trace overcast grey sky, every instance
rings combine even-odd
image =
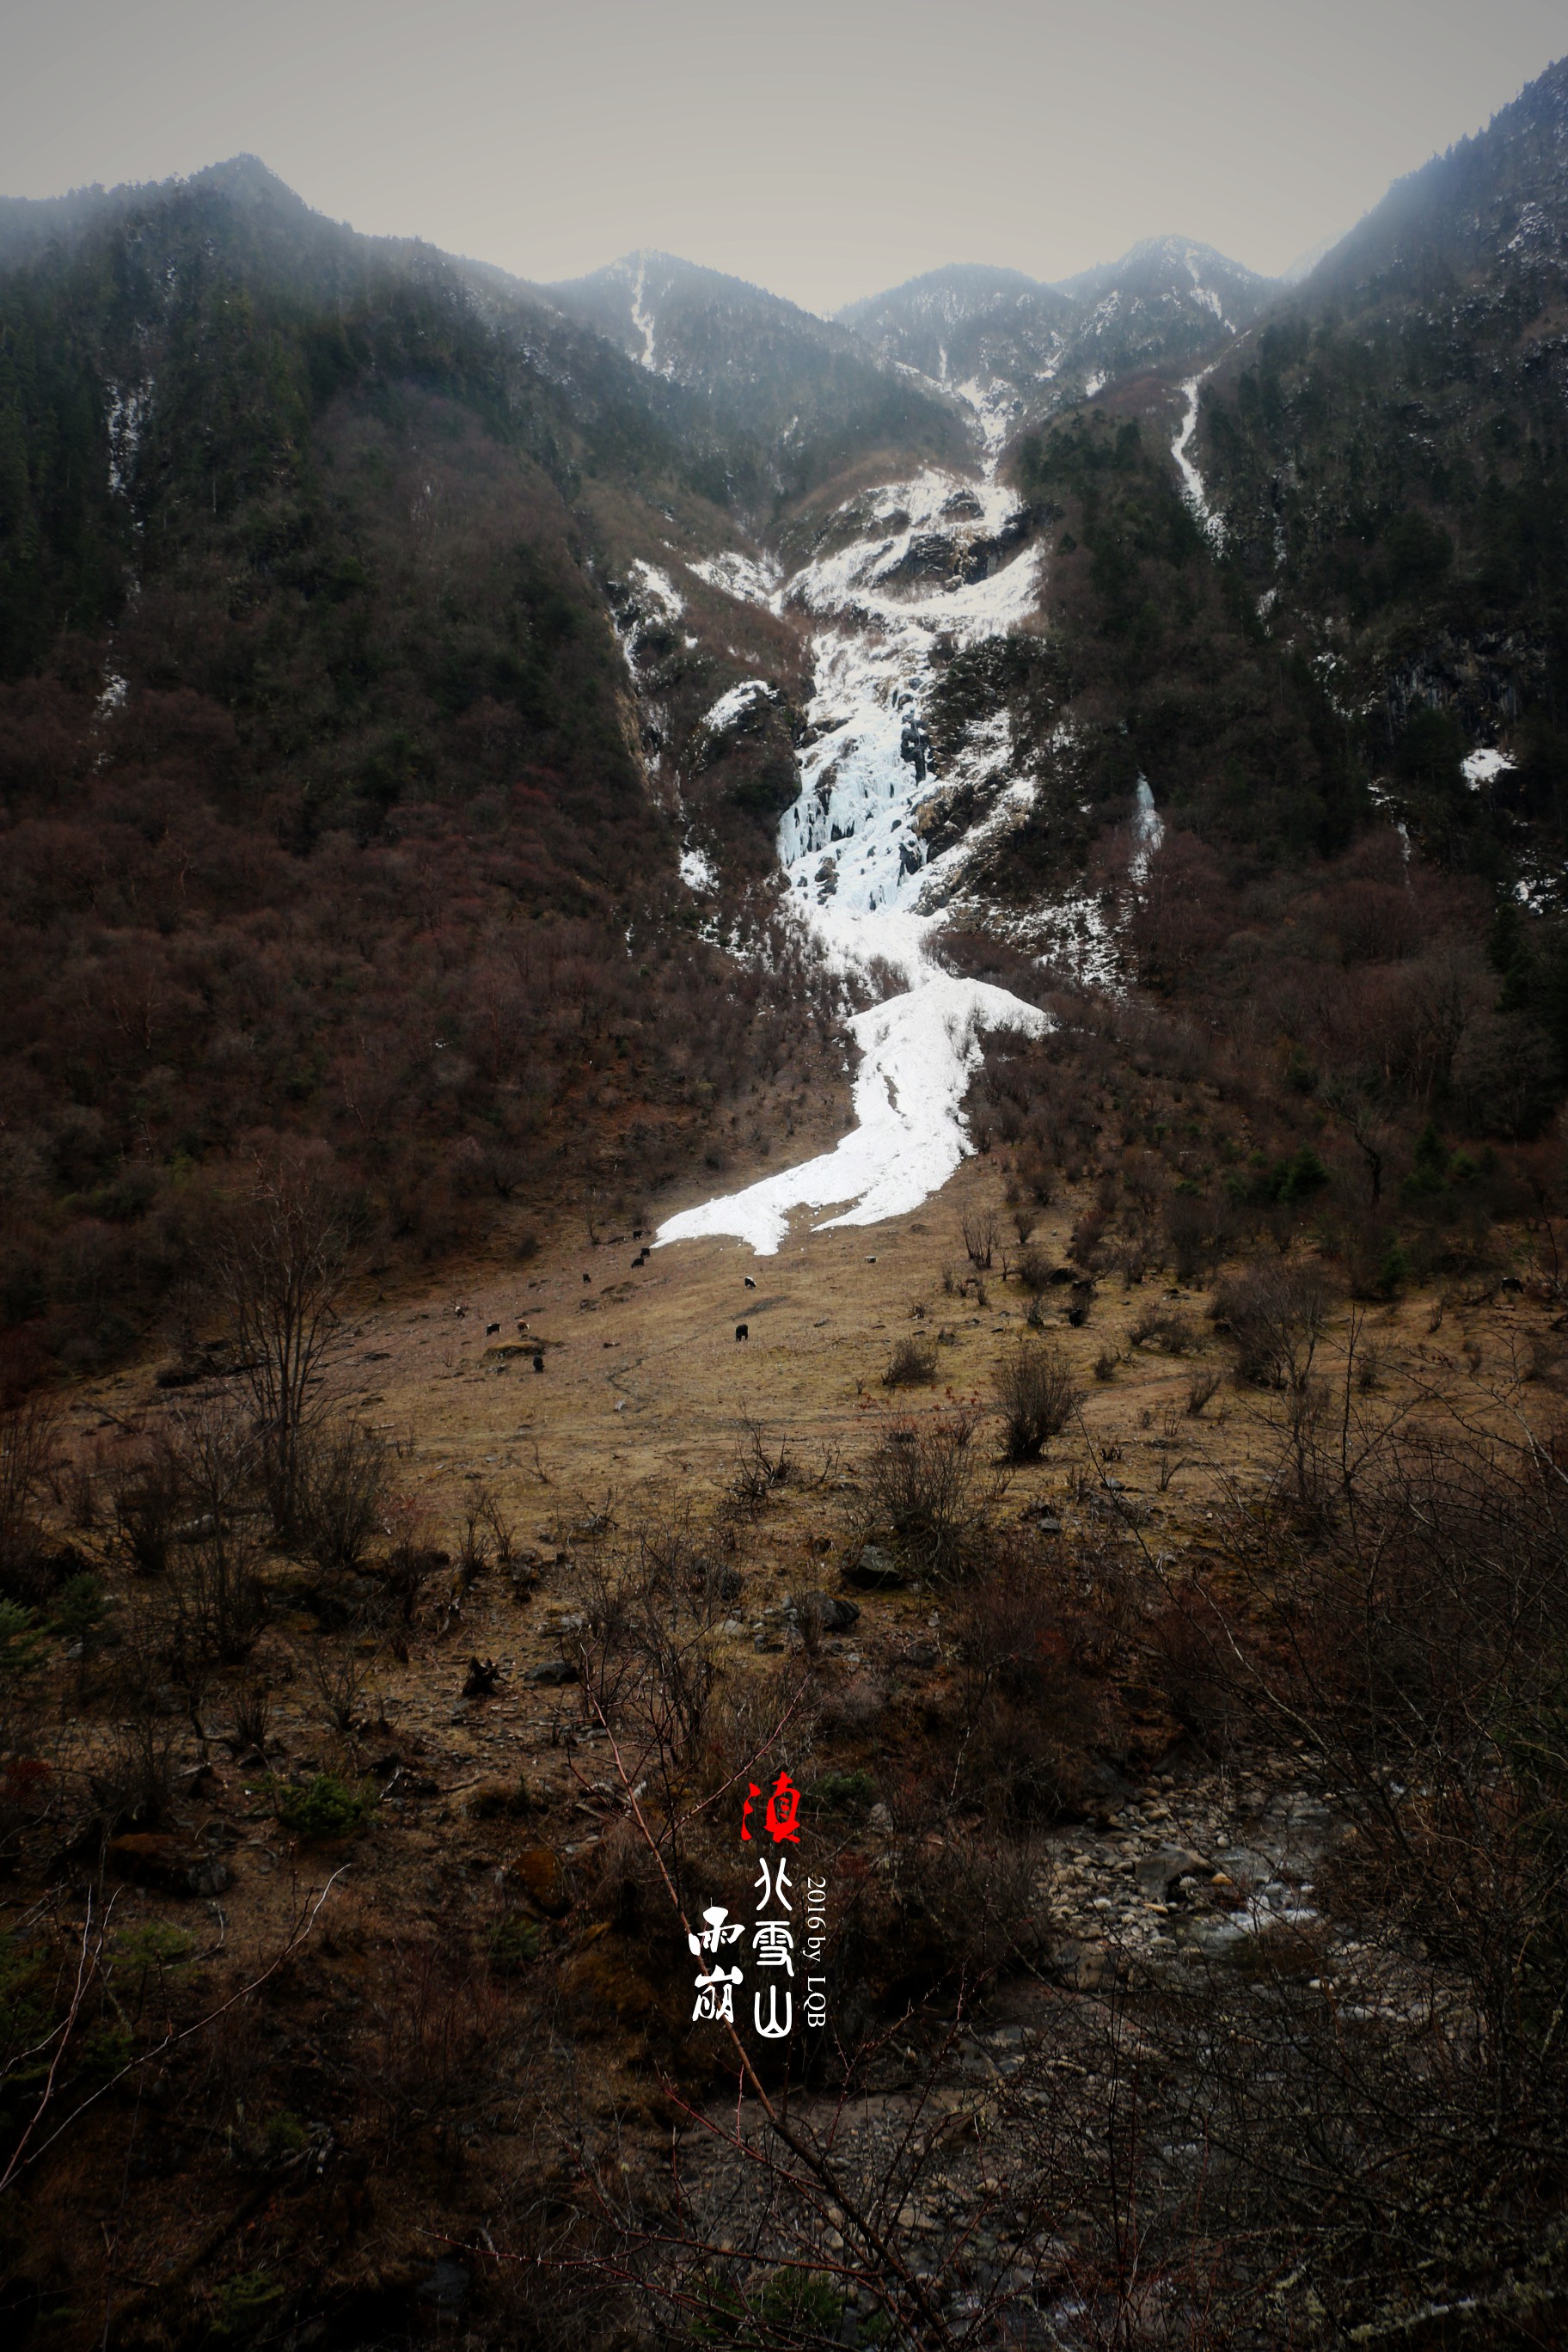
[[[258,153],[312,205],[366,231],[408,233],[543,280],[584,272],[637,246],[658,247],[752,279],[821,310],[946,262],[976,258],[1059,278],[1165,230],[1194,236],[1268,273],[1352,223],[1394,178],[1483,121],[1568,45],[1563,0],[1194,0],[1179,6],[1151,0],[0,0],[0,192],[40,196],[86,183],[162,178],[245,150]]]

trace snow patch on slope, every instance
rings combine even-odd
[[[150,377],[142,385],[121,389],[111,385],[106,424],[109,446],[108,478],[111,496],[128,497],[139,451],[143,424],[150,407],[153,385]]]
[[[684,602],[667,572],[641,559],[634,559],[627,568],[637,576],[642,594],[668,620],[678,618],[686,609]]]
[[[1156,808],[1152,789],[1144,777],[1139,776],[1136,787],[1136,803],[1133,824],[1134,848],[1129,866],[1130,878],[1135,887],[1142,884],[1147,877],[1151,859],[1163,840],[1164,828]]]
[[[761,1255],[774,1255],[786,1236],[795,1210],[837,1208],[815,1229],[869,1224],[912,1211],[952,1176],[970,1146],[959,1105],[982,1055],[978,1034],[984,1029],[1012,1029],[1037,1034],[1048,1025],[1046,1015],[998,988],[932,971],[908,992],[854,1017],[847,1025],[863,1056],[852,1087],[857,1126],[832,1151],[731,1195],[673,1217],[660,1228],[656,1245],[716,1234],[735,1235]]]
[[[701,725],[710,736],[717,737],[729,731],[760,700],[777,699],[777,688],[760,679],[743,680],[722,694],[702,719]]]
[[[1223,545],[1224,527],[1222,519],[1210,509],[1201,477],[1189,451],[1198,417],[1199,389],[1204,377],[1198,374],[1182,385],[1181,391],[1187,403],[1185,414],[1172,446],[1172,453],[1182,479],[1186,504],[1216,550]]]
[[[637,273],[631,290],[631,316],[634,326],[643,339],[643,350],[637,355],[638,364],[649,373],[657,374],[660,373],[656,355],[656,320],[645,303],[647,271],[646,257],[638,256]]]
[[[860,538],[805,565],[786,585],[784,602],[864,629],[871,624],[898,640],[893,667],[907,667],[911,657],[923,668],[931,639],[938,631],[956,635],[963,643],[1017,625],[1038,604],[1041,550],[1032,547],[983,578],[955,587],[923,585],[910,593],[900,593],[896,578],[907,562],[917,537],[946,530],[956,541],[995,539],[1020,509],[1016,494],[992,480],[972,485],[928,467],[917,478],[873,491]],[[943,509],[962,505],[967,512],[957,523]]]
[[[776,612],[778,608],[778,593],[783,575],[781,567],[770,559],[755,559],[736,551],[708,559],[689,562],[686,569],[707,584],[740,602],[753,604]]]
[[[632,583],[632,596],[616,611],[615,620],[625,659],[635,684],[638,677],[638,664],[644,637],[651,626],[671,624],[684,613],[686,605],[666,572],[641,559],[633,559],[627,568]],[[657,755],[651,755],[648,765],[658,766]]]
[[[995,459],[1012,431],[1021,405],[1016,388],[1002,379],[975,377],[950,385],[949,389],[973,411],[981,439],[989,458]]]

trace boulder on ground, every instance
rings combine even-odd
[[[843,1572],[846,1580],[862,1589],[874,1590],[901,1587],[909,1581],[907,1576],[892,1555],[875,1542],[861,1545],[858,1556],[847,1564]]]
[[[789,1612],[798,1622],[813,1617],[823,1632],[832,1633],[847,1632],[858,1622],[861,1612],[859,1604],[845,1597],[820,1591],[814,1591],[794,1598],[788,1605]]]

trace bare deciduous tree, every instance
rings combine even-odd
[[[298,1517],[304,1462],[303,1433],[321,1410],[325,1380],[343,1341],[337,1304],[346,1276],[352,1243],[351,1224],[340,1192],[321,1165],[303,1158],[269,1169],[258,1166],[251,1190],[231,1213],[211,1251],[211,1272],[250,1387],[264,1454],[268,1498],[279,1528],[290,1530]]]

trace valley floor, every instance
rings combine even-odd
[[[997,1173],[976,1157],[919,1213],[859,1230],[796,1231],[767,1259],[723,1238],[672,1244],[634,1267],[629,1232],[591,1244],[555,1233],[524,1269],[495,1258],[436,1289],[360,1295],[353,1312],[344,1393],[395,1444],[405,1507],[447,1544],[488,1512],[507,1540],[474,1578],[438,1578],[407,1630],[350,1640],[357,1695],[334,1727],[325,1663],[349,1584],[275,1569],[273,1616],[244,1673],[214,1679],[197,1701],[205,1762],[153,1834],[110,1850],[110,1877],[9,1905],[15,1931],[58,1914],[123,1939],[190,1933],[204,1949],[202,1984],[262,1974],[331,1882],[310,1938],[258,1999],[209,2081],[255,2075],[226,2121],[194,2122],[127,2207],[109,2186],[120,2145],[119,2108],[78,2137],[80,2219],[63,2228],[33,2214],[94,2327],[121,2300],[134,2322],[115,2341],[182,2341],[259,2263],[295,2311],[443,2313],[478,2333],[531,2326],[562,2285],[590,2295],[563,2340],[598,2340],[619,2279],[668,2297],[658,2341],[714,2265],[804,2262],[834,2286],[845,2342],[884,2294],[935,2298],[921,2343],[1020,2295],[1058,2332],[1041,2341],[1097,2341],[1075,2302],[1103,2259],[1062,2184],[1119,2076],[1119,2041],[1163,1979],[1234,1967],[1234,1953],[1295,1938],[1315,1981],[1376,2005],[1432,1994],[1394,1980],[1387,1953],[1353,1925],[1331,1925],[1314,1893],[1345,1815],[1331,1774],[1287,1743],[1251,1739],[1205,1758],[1155,1689],[1123,1688],[1112,1761],[1099,1763],[1065,1808],[1021,1824],[1021,1868],[1005,1902],[991,1881],[961,1897],[1007,1919],[1013,1953],[991,1952],[970,1994],[919,2003],[901,2027],[873,2026],[858,1969],[887,1976],[888,1950],[861,1939],[829,1961],[834,2017],[863,2039],[854,2095],[795,2095],[794,2127],[812,2162],[778,2174],[775,2142],[760,2205],[753,2139],[769,2128],[689,2023],[666,1900],[637,1857],[629,1789],[583,1684],[556,1671],[586,1637],[617,1561],[685,1520],[736,1572],[708,1640],[720,1690],[775,1706],[786,1683],[808,1690],[807,1715],[770,1753],[810,1785],[883,1793],[817,1814],[811,1855],[845,1895],[859,1885],[945,1882],[981,1817],[912,1808],[909,1774],[931,1772],[963,1729],[936,1730],[967,1685],[962,1592],[856,1588],[868,1452],[904,1413],[985,1415],[993,1375],[1025,1328],[1025,1297],[999,1266],[971,1283],[960,1219],[997,1202]],[[1222,1532],[1280,1463],[1279,1398],[1226,1385],[1189,1412],[1188,1383],[1205,1358],[1223,1369],[1203,1293],[1181,1301],[1199,1352],[1168,1355],[1129,1328],[1160,1284],[1100,1286],[1075,1328],[1046,1294],[1047,1333],[1082,1390],[1082,1414],[1043,1460],[1012,1474],[996,1522],[1136,1584],[1217,1561]],[[1388,1402],[1488,1411],[1548,1309],[1521,1291],[1449,1303],[1425,1297],[1374,1318]],[[278,1790],[323,1773],[380,1790],[374,1825],[324,1847],[280,1825]],[[148,1363],[70,1401],[82,1439],[110,1438],[158,1414]],[[110,1726],[103,1696],[59,1685],[61,1780],[85,1787]],[[226,1728],[237,1692],[259,1676],[272,1685],[266,1753],[247,1755]],[[912,1334],[934,1342],[934,1389],[883,1385],[894,1347]],[[801,1596],[854,1594],[849,1630],[801,1645]],[[1059,1264],[1080,1207],[1069,1195],[1043,1213],[1035,1244]],[[189,1854],[221,1860],[215,1893],[170,1900]],[[869,2258],[845,2200],[887,2233],[906,2284]],[[174,2104],[221,2116],[193,2077],[164,2070]],[[1064,2140],[1047,2166],[1040,2099],[1055,2082]],[[152,2248],[176,2281],[164,2303],[141,2279]],[[698,1844],[695,1871],[725,1871],[726,1832]],[[465,1696],[466,1661],[496,1668],[494,1696]],[[520,1980],[496,1973],[509,1934],[528,1957]],[[779,1466],[738,1507],[748,1467]],[[545,2270],[509,2267],[513,2252],[548,2255]]]

